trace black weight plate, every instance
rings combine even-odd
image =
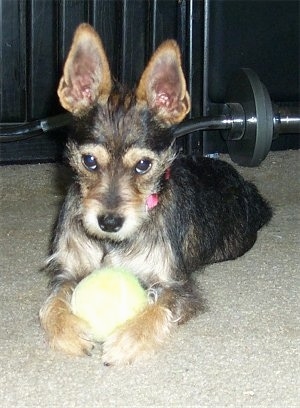
[[[246,68],[242,68],[237,74],[230,83],[227,90],[226,98],[226,102],[231,102],[240,103],[244,109],[245,117],[245,131],[243,137],[238,140],[226,140],[228,151],[232,160],[238,164],[243,166],[252,167],[258,166],[265,158],[270,150],[273,134],[273,115],[272,104],[268,93],[264,85],[253,70]]]

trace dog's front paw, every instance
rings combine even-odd
[[[45,304],[40,311],[40,318],[41,324],[45,331],[51,347],[56,350],[61,351],[69,355],[79,356],[84,355],[90,355],[93,348],[94,348],[94,344],[91,340],[89,334],[90,329],[87,323],[73,314],[67,304],[59,299],[55,299],[50,302]]]
[[[49,340],[50,346],[55,349],[63,352],[69,355],[78,356],[87,355],[91,355],[92,350],[94,347],[94,343],[89,337],[89,326],[82,320],[74,315],[70,313],[67,320],[65,322],[64,326],[59,329]]]
[[[142,313],[122,326],[110,335],[103,345],[103,361],[105,365],[120,365],[129,364],[138,359],[150,356],[164,341],[168,336],[173,325],[172,318],[172,313],[168,309],[154,305],[151,305]]]
[[[151,351],[150,348],[148,350],[146,339],[143,339],[138,336],[134,329],[133,329],[127,325],[117,330],[107,339],[103,345],[103,356],[102,358],[104,365],[110,366],[111,365],[120,365],[129,364],[139,358],[149,355]]]

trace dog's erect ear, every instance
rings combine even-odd
[[[144,72],[140,80],[136,93],[138,102],[144,104],[146,103],[150,109],[154,110],[159,119],[162,119],[168,125],[176,124],[182,121],[190,109],[190,98],[186,88],[186,84],[181,64],[181,57],[178,45],[174,40],[168,40],[163,42],[153,55]]]
[[[65,63],[63,75],[60,81],[58,89],[58,95],[62,106],[67,110],[75,115],[79,116],[91,108],[96,102],[103,103],[107,100],[111,90],[112,84],[111,76],[108,61],[101,41],[95,30],[89,24],[81,24],[77,29],[75,33],[72,45]]]

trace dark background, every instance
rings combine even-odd
[[[149,57],[160,42],[167,38],[174,38],[180,43],[188,86],[192,99],[191,117],[210,114],[215,103],[224,103],[225,92],[229,79],[235,71],[242,67],[252,68],[266,86],[273,101],[287,103],[299,101],[299,17],[299,0],[293,0],[81,0],[0,0],[0,121],[2,126],[19,124],[48,117],[63,112],[57,101],[56,90],[62,70],[64,60],[69,48],[75,28],[80,22],[89,22],[96,28],[103,40],[113,73],[120,80],[131,86],[137,81]],[[60,160],[62,156],[67,131],[62,129],[23,141],[0,143],[0,163]],[[189,152],[197,150],[205,154],[223,151],[227,148],[217,132],[206,132],[188,135],[181,143]],[[272,142],[273,150],[299,147],[299,136],[285,135]]]

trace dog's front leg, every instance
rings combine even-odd
[[[77,282],[69,280],[56,285],[52,292],[40,310],[40,318],[41,324],[46,333],[51,347],[64,352],[70,355],[79,355],[90,354],[91,351],[94,345],[88,338],[88,334],[89,328],[86,323],[71,312],[70,302],[72,294]]]
[[[199,294],[191,282],[162,285],[156,287],[152,287],[149,291],[149,303],[145,310],[115,331],[105,342],[103,346],[103,360],[105,365],[114,365],[131,363],[135,360],[152,354],[169,336],[171,332],[178,324],[182,324],[196,314],[203,307]]]

